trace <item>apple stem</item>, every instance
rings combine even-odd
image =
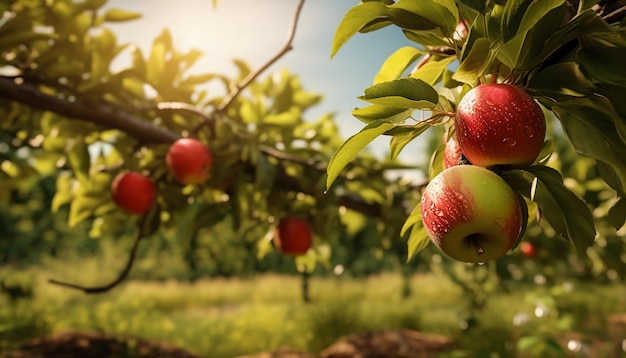
[[[483,247],[480,244],[478,240],[475,236],[472,236],[471,239],[474,245],[477,255],[478,256],[480,256],[485,253],[485,251]]]

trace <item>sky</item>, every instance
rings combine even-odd
[[[232,59],[242,59],[255,68],[259,67],[275,54],[284,46],[298,0],[219,0],[217,8],[212,7],[212,0],[109,0],[107,7],[134,11],[144,14],[141,19],[119,24],[109,24],[121,43],[135,43],[147,54],[154,38],[166,27],[170,30],[177,49],[186,50],[193,48],[203,51],[204,55],[190,71],[200,73],[214,72],[236,75],[236,68],[232,63]],[[304,5],[291,51],[269,69],[264,75],[275,73],[285,68],[299,76],[306,90],[324,95],[323,102],[305,114],[305,118],[313,120],[325,113],[333,112],[340,129],[341,136],[347,138],[360,130],[364,125],[350,114],[352,109],[367,105],[355,97],[362,95],[364,89],[372,84],[374,77],[386,58],[399,48],[411,44],[404,37],[398,28],[392,27],[366,34],[356,34],[331,60],[330,51],[335,30],[348,9],[357,4],[359,0],[307,0]],[[407,147],[400,159],[410,164],[422,160],[424,153],[418,142]],[[380,139],[367,149],[380,157],[387,155],[388,139]]]

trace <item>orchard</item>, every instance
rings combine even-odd
[[[119,336],[143,336],[196,348],[200,355],[233,356],[286,347],[329,358],[333,341],[353,332],[410,329],[441,335],[440,356],[601,356],[616,357],[626,351],[626,290],[626,2],[619,0],[355,0],[337,23],[318,21],[315,26],[333,28],[327,60],[335,60],[351,41],[367,41],[383,30],[401,34],[408,44],[389,53],[378,68],[371,68],[371,85],[352,95],[362,103],[345,119],[330,113],[311,119],[311,112],[324,96],[307,90],[297,74],[273,67],[301,47],[294,41],[307,6],[304,0],[290,2],[293,12],[284,45],[258,67],[234,59],[235,76],[197,68],[202,51],[177,47],[177,38],[164,26],[147,49],[120,41],[112,26],[141,20],[142,14],[109,6],[106,0],[13,0],[0,3],[0,282],[7,301],[0,317],[9,324],[0,328],[0,357],[30,339],[74,327]],[[190,318],[215,307],[219,313],[195,340]],[[349,288],[379,275],[384,278],[376,287],[351,297]],[[283,275],[274,289],[256,288],[252,277]],[[272,293],[266,312],[243,303],[263,301],[266,290]],[[339,133],[347,121],[360,127],[344,139]],[[370,144],[385,141],[386,153],[373,153]],[[79,313],[68,302],[98,306]],[[398,295],[386,291],[399,272]],[[284,305],[285,322],[276,321],[278,304]],[[153,297],[146,293],[151,282],[159,282]],[[209,1],[217,14],[226,2]],[[260,327],[283,333],[267,338]],[[374,41],[359,56],[379,50]],[[161,321],[156,330],[140,323]],[[288,291],[292,276],[301,286]],[[121,301],[119,310],[101,304]],[[385,351],[382,356],[415,356]],[[306,304],[288,294],[299,291]],[[424,158],[418,163],[406,163],[406,158]],[[388,315],[374,313],[378,303]],[[95,266],[96,275],[80,276]],[[24,286],[18,277],[32,277]],[[204,336],[207,347],[195,344]],[[580,291],[589,299],[575,299]]]

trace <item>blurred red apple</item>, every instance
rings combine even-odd
[[[525,241],[520,244],[520,250],[522,253],[523,254],[528,257],[532,257],[534,256],[536,252],[536,248],[535,247],[532,243]]]
[[[544,141],[546,130],[546,124],[544,115],[540,107],[534,99],[521,88],[511,84],[481,84],[466,93],[458,105],[455,120],[455,124],[458,143],[465,157],[474,165],[486,167],[497,165],[515,165],[524,166],[531,165],[539,154]]]
[[[274,239],[274,247],[280,252],[286,255],[290,255],[295,256],[304,254],[308,251],[312,244],[313,238],[311,228],[307,220],[301,218],[287,217],[282,219],[276,229]]]
[[[129,213],[140,215],[145,214],[152,206],[156,198],[156,187],[152,180],[139,173],[131,171],[127,171],[118,174],[113,180],[111,184],[111,189],[112,197],[117,206]]]
[[[197,139],[189,138],[182,138],[175,141],[170,147],[166,155],[166,163],[171,173],[175,178],[179,182],[186,185],[191,184],[198,184],[203,182],[209,177],[212,164],[212,155],[209,149]]]

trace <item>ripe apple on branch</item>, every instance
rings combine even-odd
[[[571,242],[580,254],[595,242],[595,224],[587,203],[566,186],[559,171],[546,165],[551,155],[551,141],[544,142],[547,128],[544,115],[559,120],[562,131],[579,154],[595,159],[602,179],[616,193],[609,214],[616,230],[626,222],[624,206],[626,193],[626,131],[624,125],[623,99],[626,94],[626,73],[607,69],[623,68],[623,57],[626,53],[624,26],[625,6],[568,1],[546,2],[538,1],[516,2],[450,1],[364,1],[348,10],[336,31],[331,51],[332,56],[354,35],[396,25],[413,45],[401,48],[390,55],[360,99],[368,103],[366,107],[354,109],[353,115],[365,123],[363,129],[346,140],[329,162],[327,188],[358,152],[379,136],[390,136],[390,156],[395,159],[405,146],[432,127],[443,127],[450,136],[433,154],[428,173],[431,182],[423,192],[422,202],[408,215],[401,232],[408,241],[410,259],[427,245],[429,236],[445,252],[462,261],[478,262],[504,255],[519,242],[528,223],[528,204],[563,238]],[[478,220],[479,216],[504,220],[521,220],[515,239],[500,232],[499,249],[483,248],[478,233],[499,231],[495,220]],[[507,198],[491,213],[485,202],[494,202],[489,190],[480,190],[478,176]],[[412,115],[416,110],[431,114],[427,119],[416,120]],[[476,205],[459,201],[451,193],[484,204]]]

